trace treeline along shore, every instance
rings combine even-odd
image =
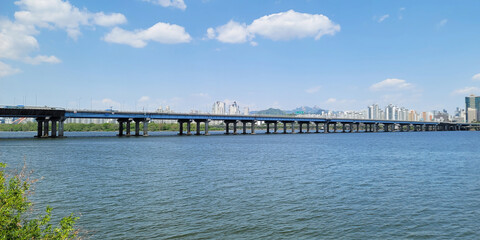
[[[98,124],[92,123],[88,124],[80,123],[66,123],[64,126],[64,131],[71,132],[95,132],[102,131],[107,132],[114,131],[118,131],[120,125],[116,123],[108,123]],[[26,122],[28,123],[12,124],[0,124],[0,131],[16,132],[17,131],[37,131],[37,122]],[[158,123],[150,122],[148,125],[148,131],[179,131],[179,123]],[[225,128],[222,126],[209,126],[209,130],[222,130]],[[196,130],[196,124],[191,124],[192,132]],[[131,131],[134,132],[134,123],[131,126]],[[204,131],[204,125],[201,126],[201,131]],[[143,129],[143,124],[140,124],[140,129]]]

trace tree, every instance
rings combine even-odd
[[[46,207],[46,214],[42,216],[28,220],[25,216],[27,212],[31,209],[32,204],[28,199],[30,185],[36,182],[29,179],[25,173],[25,168],[19,173],[9,177],[5,172],[6,164],[0,162],[0,240],[21,239],[50,239],[54,240],[61,239],[73,239],[77,237],[78,232],[75,228],[75,221],[79,218],[72,215],[62,218],[58,225],[53,226],[50,222],[52,216],[51,212],[52,208]]]

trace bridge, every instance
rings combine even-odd
[[[255,134],[255,126],[257,122],[264,122],[266,126],[266,134],[275,133],[322,133],[343,132],[360,132],[361,128],[365,132],[425,131],[453,131],[480,130],[480,124],[472,123],[438,122],[404,121],[361,119],[324,118],[295,116],[242,115],[189,114],[179,113],[137,112],[103,111],[69,110],[45,107],[0,107],[0,117],[18,117],[35,118],[38,125],[36,138],[64,137],[64,121],[69,118],[110,119],[115,119],[119,123],[118,136],[131,136],[131,122],[135,124],[133,136],[148,136],[148,123],[152,120],[173,120],[179,123],[179,135],[192,135],[191,125],[196,124],[196,135],[202,135],[200,128],[201,124],[205,125],[203,135],[209,135],[209,121],[221,121],[225,123],[225,134],[238,134],[237,124],[242,124],[242,134]],[[144,130],[140,132],[141,122]],[[278,128],[280,123],[284,130]]]

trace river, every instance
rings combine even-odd
[[[81,216],[78,225],[92,239],[373,239],[424,238],[447,239],[480,239],[480,132],[410,132],[376,133],[298,134],[279,134],[188,136],[177,136],[172,133],[161,134],[155,133],[149,137],[115,137],[115,133],[66,133],[66,139],[33,139],[34,133],[12,133],[0,132],[0,161],[8,163],[10,169],[21,167],[25,159],[28,168],[34,170],[33,176],[42,179],[35,184],[35,193],[31,197],[37,210],[43,210],[46,205],[53,207],[56,218],[73,212]]]

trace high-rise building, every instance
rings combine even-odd
[[[223,102],[218,101],[214,103],[212,109],[212,114],[217,114],[221,115],[226,114],[226,104]]]
[[[232,103],[229,107],[229,114],[234,115],[239,115],[240,113],[240,109],[237,103],[236,102],[235,100],[233,103],[233,105]]]
[[[466,122],[470,123],[475,121],[479,121],[480,117],[480,98],[479,96],[471,95],[470,96],[465,98],[466,106]]]
[[[368,107],[368,119],[381,119],[380,114],[380,110],[378,105],[376,104],[374,104]]]
[[[244,107],[244,115],[249,115],[249,108],[248,107]]]

